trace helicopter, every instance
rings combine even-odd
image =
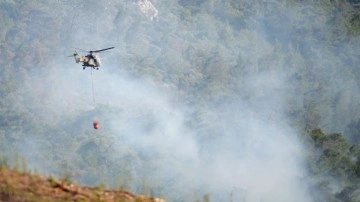
[[[75,50],[75,53],[68,57],[74,57],[76,63],[82,62],[83,69],[84,71],[86,67],[90,67],[94,69],[99,70],[99,68],[101,65],[101,61],[99,56],[92,53],[97,53],[103,51],[110,50],[108,49],[112,49],[115,47],[111,47],[107,48],[93,51],[84,51],[90,53],[84,56],[78,56],[78,54]]]

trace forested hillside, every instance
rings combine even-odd
[[[114,188],[121,187],[136,193],[158,196],[171,201],[348,201],[360,201],[359,177],[360,173],[360,68],[360,5],[358,1],[332,0],[228,0],[182,0],[174,1],[152,0],[101,1],[59,0],[1,0],[0,5],[0,96],[0,152],[13,166],[19,159],[24,159],[28,169],[47,175],[59,176],[69,172],[73,181],[86,185],[102,184]],[[113,46],[116,48],[99,54],[103,64],[98,71],[83,68],[70,57],[76,50],[79,54],[88,54],[82,50],[96,50]],[[100,121],[101,128],[94,131],[92,124],[94,120]]]

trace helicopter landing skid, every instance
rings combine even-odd
[[[97,67],[90,67],[97,70],[99,70],[99,68]],[[87,66],[83,66],[83,70],[85,70]]]

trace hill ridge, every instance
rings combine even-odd
[[[0,168],[0,202],[55,202],[72,201],[76,202],[80,201],[123,202],[165,202],[165,200],[160,198],[155,198],[142,195],[136,195],[124,190],[113,190],[100,187],[91,187],[81,186],[72,182],[64,181],[50,177],[46,178],[38,175],[27,172],[23,172],[7,167]]]

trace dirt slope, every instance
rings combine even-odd
[[[0,202],[59,202],[72,201],[76,202],[80,201],[113,202],[165,202],[165,200],[157,198],[152,198],[140,195],[135,195],[128,192],[127,191],[111,190],[100,188],[82,187],[78,185],[66,182],[63,182],[53,178],[44,178],[40,176],[32,174],[15,171],[17,170],[6,168],[0,168]]]

